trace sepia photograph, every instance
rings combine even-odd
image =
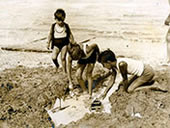
[[[170,0],[0,0],[0,9],[1,7],[0,20],[0,128],[169,128],[170,120]]]

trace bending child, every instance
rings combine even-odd
[[[83,79],[83,72],[85,71],[85,67],[87,69],[86,74],[85,74],[87,78],[88,84],[88,89],[89,95],[90,93],[90,99],[92,95],[92,84],[93,82],[92,77],[92,73],[99,54],[99,49],[97,45],[97,44],[86,45],[85,44],[84,49],[82,44],[72,44],[70,43],[68,47],[69,47],[68,50],[69,55],[68,58],[68,73],[69,83],[70,89],[73,89],[72,76],[71,78],[72,61],[77,61],[77,67],[76,76],[77,80],[83,91],[84,92],[86,92],[87,90],[85,85],[85,81]]]
[[[113,85],[114,84],[117,72],[117,71],[120,72],[121,75],[123,80],[122,81],[119,85],[123,85],[126,92],[131,93],[131,92],[143,89],[152,89],[161,91],[165,92],[168,90],[161,89],[158,85],[158,83],[153,85],[148,86],[144,86],[144,85],[153,84],[154,80],[154,72],[153,68],[149,65],[144,64],[142,61],[132,59],[128,58],[116,58],[115,54],[110,50],[108,50],[101,52],[101,54],[99,56],[99,61],[103,66],[104,67],[112,71],[114,76],[111,82],[107,87],[102,97],[104,99],[109,91]],[[129,77],[128,79],[128,75],[132,75]]]
[[[63,71],[66,73],[66,60],[67,46],[70,42],[74,42],[74,39],[68,24],[64,22],[66,15],[64,10],[62,9],[57,9],[55,13],[54,12],[54,17],[56,22],[51,25],[51,27],[48,39],[47,48],[48,49],[49,49],[51,44],[52,54],[52,59],[56,67],[57,70],[59,66],[58,59],[57,61],[59,53],[61,52],[61,59]]]

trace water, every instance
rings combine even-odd
[[[58,8],[64,8],[67,14],[66,22],[68,22],[77,40],[82,40],[86,37],[90,36],[94,36],[106,38],[115,38],[129,40],[142,40],[151,41],[153,38],[155,42],[160,42],[164,37],[166,28],[162,26],[165,19],[168,14],[168,7],[169,9],[168,1],[154,0],[104,0],[106,1],[100,0],[85,0],[87,1],[79,0],[40,0],[35,1],[33,0],[1,0],[0,3],[1,12],[0,15],[0,45],[5,45],[22,44],[31,42],[32,40],[41,38],[47,36],[51,23],[54,22],[53,17],[54,11]]]

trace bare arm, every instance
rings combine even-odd
[[[53,25],[51,25],[50,31],[48,37],[47,45],[47,49],[49,49],[51,41],[52,41],[53,28]]]
[[[109,91],[112,87],[114,85],[117,73],[113,68],[112,70],[111,79],[110,77],[111,80],[109,82],[107,87],[102,96],[103,100],[104,99]],[[109,74],[110,73],[106,74],[109,75]]]
[[[170,24],[170,14],[169,14],[164,23],[164,24],[169,26]]]
[[[99,79],[104,79],[110,76],[112,73],[111,71],[107,72],[106,74],[102,75],[100,75]]]
[[[73,44],[75,43],[74,37],[68,24],[66,24],[66,27],[69,34],[69,38],[68,36],[69,39],[69,42]]]
[[[71,31],[70,32],[69,42],[73,44],[75,43],[74,37]]]
[[[128,82],[127,69],[128,66],[126,62],[120,62],[119,65],[120,72],[123,79],[122,83],[123,82],[124,89],[127,93],[128,86]]]

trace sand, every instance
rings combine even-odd
[[[46,47],[47,37],[50,26],[53,21],[53,14],[56,8],[62,7],[66,10],[67,16],[66,22],[68,22],[71,28],[77,42],[93,37],[97,37],[88,43],[97,43],[102,51],[108,48],[114,51],[118,55],[124,55],[124,56],[142,60],[146,63],[152,65],[157,72],[157,79],[161,85],[167,87],[169,90],[169,74],[170,70],[168,66],[163,65],[166,58],[166,47],[165,38],[168,28],[164,26],[164,22],[169,12],[169,8],[168,1],[153,0],[147,1],[149,0],[105,0],[107,1],[100,0],[88,1],[77,0],[73,2],[69,0],[62,1],[46,0],[37,1],[29,0],[16,0],[12,1],[9,0],[5,1],[0,1],[1,14],[0,23],[0,48],[10,48],[31,49],[39,51],[47,50]],[[169,91],[167,94],[158,92],[145,90],[129,95],[120,90],[120,91],[109,95],[107,102],[109,101],[110,105],[109,112],[104,111],[100,113],[89,112],[89,107],[84,105],[85,96],[78,100],[74,99],[69,99],[73,106],[71,111],[69,107],[62,111],[63,115],[68,113],[66,111],[76,113],[72,120],[63,119],[59,124],[57,119],[58,117],[57,113],[50,114],[57,127],[83,127],[87,128],[100,127],[106,127],[111,128],[118,127],[127,127],[131,128],[135,127],[155,127],[163,127],[168,128],[169,118],[170,111],[169,113],[168,107],[170,104],[168,100],[169,96]],[[54,66],[52,62],[50,53],[45,52],[45,53],[14,51],[8,51],[0,49],[0,65],[1,79],[1,84],[11,82],[17,83],[19,86],[24,87],[30,86],[30,89],[42,80],[47,79],[46,83],[51,81],[50,75],[55,76],[54,70]],[[47,125],[51,127],[53,125],[47,119],[49,115],[40,111],[35,111],[39,114],[36,115],[30,114],[27,110],[25,120],[25,128],[29,124],[35,127],[35,122],[32,120],[28,120],[28,117],[38,116],[37,119],[39,119],[39,115],[45,115],[41,119],[46,120],[40,126]],[[5,127],[13,126],[16,124],[10,123],[15,119],[21,118],[21,115],[16,118],[14,114],[9,121],[0,123]],[[62,71],[55,77],[63,77]],[[45,87],[48,85],[41,82],[41,87]],[[34,72],[38,73],[34,79]],[[6,103],[10,104],[10,100],[6,100]],[[63,105],[66,105],[69,100],[64,102]],[[77,106],[77,104],[81,104],[82,108]],[[22,120],[21,123],[17,125],[22,126]],[[26,102],[27,105],[32,102]],[[23,73],[23,77],[19,76]],[[6,94],[10,97],[10,93]],[[67,79],[64,84],[67,84]],[[1,96],[1,103],[3,98]]]

